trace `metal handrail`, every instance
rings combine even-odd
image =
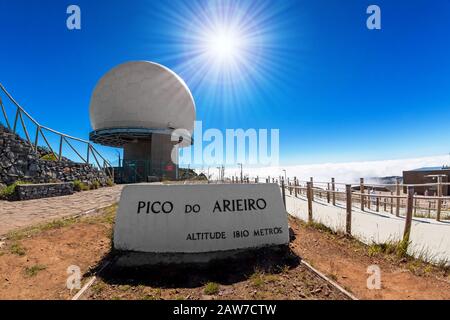
[[[104,171],[110,178],[113,178],[113,167],[109,161],[101,155],[99,151],[94,147],[90,141],[68,135],[48,127],[42,125],[29,114],[12,96],[0,82],[0,88],[14,105],[15,105],[17,109],[15,114],[15,118],[12,126],[8,118],[5,106],[0,97],[0,105],[7,127],[15,133],[17,132],[17,123],[20,119],[20,122],[24,131],[27,141],[33,149],[37,150],[39,138],[39,134],[40,134],[52,154],[60,160],[62,159],[63,145],[64,141],[71,148],[84,163],[89,164],[90,153],[93,155],[95,162],[100,170]],[[44,134],[43,130],[45,130],[59,136],[60,140],[59,147],[59,152],[57,155],[51,146],[47,138]],[[26,116],[36,127],[35,139],[34,144],[32,141],[24,121],[23,116]],[[81,142],[87,145],[87,154],[86,159],[82,157],[80,152],[70,143],[70,140]],[[99,163],[98,157],[103,161],[103,166]]]

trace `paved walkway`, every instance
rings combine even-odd
[[[3,235],[15,229],[21,228],[49,221],[82,213],[110,205],[118,201],[123,185],[117,185],[112,187],[103,188],[95,190],[76,193],[72,195],[60,197],[34,200],[19,202],[12,202],[0,201],[0,235]]]
[[[425,257],[437,263],[447,262],[450,266],[450,221],[440,222],[431,219],[421,218],[413,218],[411,230],[410,245],[408,248],[408,253],[417,257]],[[378,243],[383,243],[402,240],[405,223],[405,219],[388,213],[376,212],[363,212],[356,208],[352,209],[352,235],[367,244]],[[346,209],[341,206],[333,206],[318,200],[313,202],[313,217],[314,221],[319,222],[329,227],[335,231],[345,231]],[[286,200],[287,209],[290,214],[305,221],[308,221],[308,207],[306,199],[302,197],[297,198],[287,195]]]

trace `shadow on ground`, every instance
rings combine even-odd
[[[111,285],[125,285],[136,286],[141,285],[162,288],[194,288],[202,286],[206,283],[211,282],[215,282],[224,285],[229,285],[247,280],[256,272],[261,272],[275,274],[283,272],[295,268],[300,264],[301,260],[288,246],[279,248],[264,248],[251,250],[243,252],[232,258],[224,260],[216,260],[206,264],[163,265],[140,267],[131,267],[127,268],[119,267],[112,262],[105,268],[100,270],[106,261],[114,261],[117,257],[118,253],[112,253],[103,259],[100,264],[89,273],[96,274],[103,281]]]

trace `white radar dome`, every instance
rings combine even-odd
[[[114,68],[101,78],[96,87],[91,98],[90,107],[90,116],[91,124],[94,130],[138,128],[170,133],[174,129],[185,129],[192,133],[196,114],[194,100],[190,91],[184,81],[175,73],[169,69],[157,63],[142,61],[125,63]]]

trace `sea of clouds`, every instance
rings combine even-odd
[[[309,180],[310,177],[314,177],[315,181],[329,181],[333,176],[337,182],[350,183],[358,182],[360,177],[368,178],[398,176],[402,176],[403,171],[415,169],[423,167],[432,167],[448,165],[450,161],[449,155],[440,155],[418,158],[374,161],[352,162],[333,163],[333,162],[318,164],[285,166],[281,167],[244,168],[244,174],[253,177],[265,177],[269,176],[273,177],[284,176],[284,168],[288,177],[296,177],[301,180]],[[230,177],[233,175],[239,175],[239,168],[227,168],[225,176]],[[216,173],[212,172],[214,179]]]

